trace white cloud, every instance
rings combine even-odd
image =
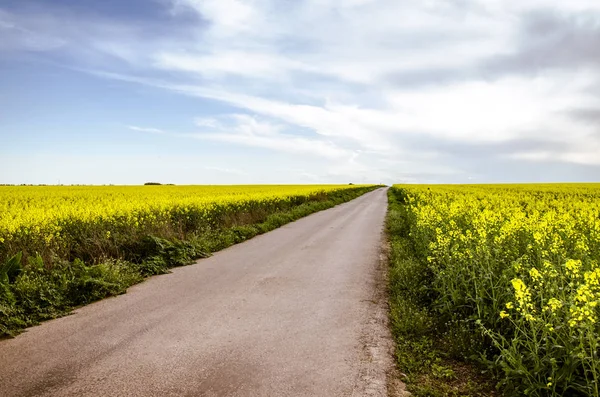
[[[128,126],[129,129],[134,131],[147,133],[156,134],[165,134],[165,131],[159,129],[153,128],[144,127],[132,126]]]
[[[211,29],[215,34],[228,36],[249,30],[255,22],[258,15],[257,11],[249,2],[237,0],[173,0],[174,11],[177,12],[186,7],[193,9],[203,18],[207,20],[211,23]]]
[[[273,137],[257,136],[236,134],[220,133],[207,134],[201,133],[201,134],[188,135],[201,140],[209,140],[268,149],[302,155],[309,156],[317,156],[331,158],[342,158],[347,156],[347,151],[343,150],[328,142],[284,135]]]
[[[455,140],[466,140],[470,142],[495,142],[521,138],[525,135],[531,138],[547,138],[550,131],[570,131],[569,136],[578,135],[582,132],[575,123],[561,115],[560,110],[570,106],[581,106],[587,102],[586,96],[570,88],[573,80],[571,75],[555,75],[536,78],[508,78],[491,82],[479,81],[391,93],[389,100],[397,111],[396,124],[400,129],[427,132],[435,136],[443,137]],[[561,138],[560,134],[549,138]]]
[[[240,108],[283,121],[294,126],[309,129],[327,139],[342,139],[350,144],[358,144],[360,148],[376,151],[388,151],[391,143],[386,140],[384,130],[373,128],[373,123],[378,123],[377,116],[389,119],[385,113],[368,109],[361,109],[355,106],[340,105],[332,103],[319,106],[296,104],[223,91],[213,90],[192,86],[173,86],[165,85],[166,88],[192,95],[219,100]]]
[[[322,140],[284,133],[286,126],[263,120],[258,120],[254,117],[243,114],[233,114],[221,118],[221,120],[210,119],[206,120],[200,119],[196,121],[197,125],[206,131],[190,134],[182,134],[196,139],[228,143],[253,147],[262,148],[295,154],[314,156],[336,159],[350,156],[352,152],[337,146],[331,142]]]
[[[559,151],[557,150],[542,150],[520,151],[507,156],[511,158],[527,160],[537,162],[561,162],[578,164],[583,165],[591,165],[600,166],[600,146],[597,142],[590,145],[574,144],[576,145],[567,145],[565,149]]]
[[[215,53],[194,55],[183,53],[164,52],[155,55],[155,66],[161,69],[185,71],[208,77],[225,77],[229,75],[236,75],[253,78],[272,79],[276,77],[284,78],[291,70],[317,72],[314,67],[273,54],[249,53],[241,51],[220,51]]]
[[[599,64],[544,67],[543,62],[551,53],[514,65],[505,60],[524,49],[533,51],[539,40],[528,41],[529,18],[537,12],[551,12],[572,17],[574,26],[589,33],[585,38],[599,38],[589,46],[600,45],[600,5],[597,0],[507,2],[498,0],[404,2],[395,0],[311,0],[284,2],[272,0],[163,0],[173,13],[171,29],[161,23],[139,26],[102,19],[73,21],[69,27],[60,26],[58,16],[0,14],[0,30],[14,31],[16,25],[67,50],[75,67],[103,77],[147,85],[218,102],[220,116],[210,115],[196,119],[196,130],[184,135],[198,139],[327,159],[326,173],[340,176],[365,175],[412,180],[418,174],[471,175],[481,167],[474,159],[480,147],[511,148],[508,153],[489,151],[488,161],[511,159],[527,163],[550,161],[595,166],[599,164],[600,135],[595,124],[583,123],[568,113],[571,109],[598,108],[598,94],[589,89],[600,82]],[[177,27],[184,15],[196,17],[195,23]],[[130,126],[131,131],[162,133],[159,129]],[[511,147],[521,142],[541,142],[540,147]],[[27,48],[24,32],[12,43]],[[151,34],[160,27],[166,34]],[[540,63],[539,70],[527,69]],[[587,23],[576,23],[583,16]]]

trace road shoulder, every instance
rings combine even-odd
[[[396,346],[390,329],[388,283],[389,251],[389,244],[384,230],[382,230],[381,245],[378,262],[372,274],[373,292],[370,302],[371,310],[360,339],[361,347],[361,367],[351,396],[394,397],[407,397],[411,395],[406,389],[405,385],[400,379],[400,373],[397,368],[394,356]]]

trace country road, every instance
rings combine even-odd
[[[74,314],[31,328],[16,338],[0,341],[0,395],[5,396],[386,396],[386,373],[392,368],[391,347],[386,315],[384,267],[381,257],[382,233],[387,203],[386,189],[379,189],[337,207],[317,213],[217,253],[190,266],[174,269],[171,274],[154,277],[129,289],[127,294],[101,301],[79,309]]]

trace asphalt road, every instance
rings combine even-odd
[[[154,277],[130,289],[127,294],[101,301],[79,309],[72,315],[44,323],[12,339],[0,341],[0,396],[353,396],[362,395],[385,396],[385,374],[391,364],[382,298],[381,238],[387,202],[385,189],[379,189],[345,204],[312,215],[273,231],[222,251],[191,266],[174,269],[171,274]]]

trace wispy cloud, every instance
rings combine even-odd
[[[217,113],[196,118],[194,130],[176,136],[232,145],[326,159],[323,173],[331,176],[372,175],[383,178],[428,179],[469,178],[487,179],[478,173],[500,165],[509,172],[506,161],[532,168],[531,175],[537,175],[541,162],[599,167],[600,134],[596,123],[600,94],[592,88],[600,86],[600,52],[600,5],[596,0],[507,2],[476,0],[462,1],[400,2],[393,0],[303,0],[297,2],[225,0],[162,0],[156,3],[157,14],[142,20],[121,20],[40,6],[33,11],[24,7],[0,12],[0,31],[8,34],[11,50],[38,48],[60,56],[68,66],[107,79],[150,86],[216,103]],[[134,131],[165,135],[165,131],[155,128],[129,126]],[[66,15],[71,23],[59,23]]]
[[[146,133],[155,134],[165,134],[165,131],[155,128],[142,127],[134,126],[128,126],[129,129],[134,131]]]
[[[335,159],[348,157],[352,155],[351,151],[338,146],[329,141],[284,133],[289,126],[278,124],[243,114],[232,114],[221,118],[221,120],[210,119],[206,120],[202,119],[196,120],[196,124],[203,131],[184,135],[195,139],[229,143],[231,144],[255,147],[308,156],[317,156]]]

